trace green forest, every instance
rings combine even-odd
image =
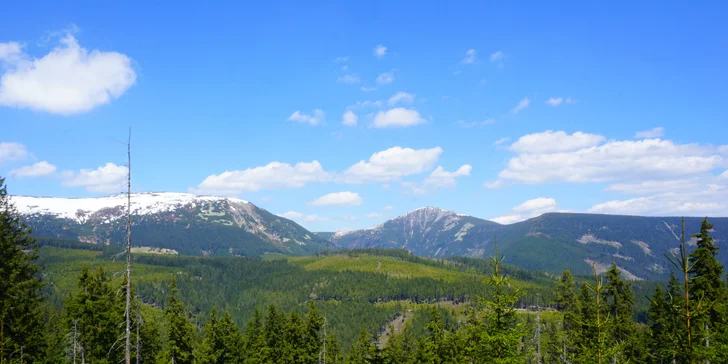
[[[126,257],[123,249],[69,241],[31,237],[31,227],[24,224],[9,201],[4,181],[0,178],[0,363],[125,363],[230,363],[728,363],[728,286],[709,221],[704,219],[695,247],[689,250],[684,241],[679,252],[665,257],[675,266],[669,282],[631,282],[623,280],[617,267],[588,276],[572,275],[567,269],[559,276],[525,270],[505,264],[507,259],[496,252],[491,259],[456,258],[438,260],[416,257],[404,251],[372,249],[347,251],[324,251],[308,257],[218,258],[135,254],[132,258],[130,308],[126,309]],[[127,318],[129,322],[129,356],[125,348]]]

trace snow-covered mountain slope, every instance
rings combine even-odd
[[[290,220],[275,215],[244,200],[223,197],[203,196],[181,193],[136,193],[131,195],[131,205],[134,245],[174,249],[184,254],[247,255],[260,255],[266,253],[305,254],[325,247],[329,243]],[[34,235],[104,244],[120,244],[124,238],[125,220],[127,208],[127,196],[123,194],[96,198],[52,198],[46,197],[12,196],[11,200],[21,214],[33,227]]]

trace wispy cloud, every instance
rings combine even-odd
[[[376,82],[378,85],[382,85],[391,84],[394,80],[394,71],[390,71],[392,72],[388,72],[382,73],[377,77]]]
[[[345,75],[341,75],[337,78],[337,82],[347,84],[356,84],[360,82],[360,78],[357,75],[353,74],[343,74]]]
[[[380,58],[384,57],[387,53],[387,47],[384,46],[380,44],[381,45],[378,45],[374,48],[373,53],[375,57]]]
[[[664,136],[664,128],[662,127],[656,127],[649,130],[641,131],[637,132],[634,137],[636,139],[644,139],[659,138],[663,136]]]
[[[500,50],[491,54],[489,58],[490,62],[496,64],[501,65],[505,58],[505,54],[501,51]]]
[[[358,121],[358,117],[357,116],[353,111],[349,110],[343,114],[342,119],[342,124],[346,126],[356,126]]]
[[[477,51],[474,49],[470,49],[466,51],[466,55],[464,59],[461,62],[464,64],[473,64],[477,62],[478,61],[477,56]]]
[[[517,106],[512,109],[512,111],[514,114],[518,113],[523,110],[529,106],[531,102],[529,98],[524,98],[519,102]]]
[[[349,56],[340,56],[338,57],[337,57],[332,61],[337,62],[345,62],[349,60]]]
[[[391,106],[395,105],[399,103],[407,104],[411,104],[414,102],[415,96],[415,95],[405,92],[399,92],[391,96],[388,100],[388,104]]]
[[[319,125],[323,122],[324,118],[324,114],[323,110],[319,109],[315,109],[312,115],[306,114],[298,110],[289,116],[288,120],[300,123],[303,123],[311,125]]]

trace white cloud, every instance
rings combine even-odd
[[[570,135],[562,131],[556,131],[548,130],[543,132],[524,135],[518,139],[515,143],[510,146],[510,150],[520,153],[545,153],[570,151],[595,146],[607,139],[600,135],[577,132]]]
[[[11,142],[0,142],[0,164],[7,162],[21,160],[26,158],[29,154],[26,148],[23,144]]]
[[[319,109],[315,109],[312,115],[305,114],[298,110],[289,116],[288,120],[300,123],[304,123],[312,125],[318,125],[322,123],[324,119],[324,114],[323,110]]]
[[[664,128],[662,127],[656,127],[654,128],[649,130],[641,131],[637,132],[634,137],[636,139],[644,139],[659,138],[663,136],[664,136]]]
[[[386,150],[375,153],[370,157],[368,161],[360,161],[347,169],[340,175],[338,179],[343,182],[354,183],[377,182],[384,182],[397,180],[402,177],[422,173],[431,169],[438,160],[443,150],[439,147],[427,149],[416,149],[397,147],[393,147]]]
[[[563,103],[563,99],[562,97],[554,98],[556,97],[551,97],[545,102],[548,104],[552,106],[558,106],[562,104]]]
[[[505,54],[501,51],[497,51],[493,53],[492,53],[489,58],[491,63],[496,63],[501,64],[505,57]]]
[[[388,211],[393,210],[395,207],[391,205],[386,205],[388,206],[383,207],[383,210]]]
[[[277,215],[287,219],[292,220],[299,222],[321,222],[330,221],[330,219],[325,217],[321,217],[315,214],[305,214],[300,212],[292,211],[288,211]]]
[[[503,186],[503,181],[501,180],[496,180],[494,181],[486,181],[483,186],[486,188],[491,189],[497,189]]]
[[[501,145],[510,141],[510,138],[506,137],[504,137],[497,140],[492,144],[495,145]]]
[[[723,180],[728,180],[728,170],[727,170],[723,172],[719,175],[719,178]]]
[[[30,177],[38,177],[47,176],[52,174],[56,172],[57,168],[53,165],[45,161],[43,161],[30,165],[21,167],[10,171],[9,174],[10,176],[15,178]]]
[[[357,206],[362,204],[363,200],[361,196],[357,193],[349,191],[330,193],[320,197],[312,202],[311,204],[315,206]]]
[[[356,114],[350,110],[344,113],[342,119],[342,124],[346,126],[356,126],[358,121],[358,118]]]
[[[377,90],[377,88],[373,87],[365,87],[363,86],[359,89],[363,92],[372,92]]]
[[[388,72],[382,73],[377,77],[376,82],[378,85],[382,85],[391,84],[394,80],[394,71],[390,71],[392,72]]]
[[[388,104],[391,106],[395,105],[398,103],[408,104],[412,104],[414,102],[415,96],[415,95],[405,92],[399,92],[391,96],[388,100]]]
[[[572,101],[571,97],[564,98],[562,97],[550,97],[546,102],[546,104],[553,106],[558,106],[564,103],[568,104],[572,103]]]
[[[84,187],[88,192],[103,193],[109,193],[118,192],[123,189],[123,183],[127,176],[127,166],[119,166],[113,163],[108,163],[96,169],[82,169],[77,173],[71,172],[67,172],[64,180],[62,184],[68,187]]]
[[[320,163],[316,160],[307,163],[303,162],[292,165],[275,161],[263,166],[242,170],[226,171],[218,175],[210,175],[200,184],[191,190],[196,193],[207,194],[234,195],[249,191],[256,191],[264,189],[276,189],[299,188],[310,182],[320,182],[328,180],[328,175],[323,169]]]
[[[342,75],[337,78],[337,82],[347,84],[356,84],[360,82],[360,78],[357,75],[353,74],[346,74]]]
[[[529,106],[531,102],[529,98],[524,98],[519,102],[517,106],[512,109],[513,114],[514,113],[518,113]]]
[[[380,58],[384,57],[387,53],[387,47],[384,46],[380,44],[381,45],[378,45],[374,48],[373,53],[376,56],[374,57]]]
[[[537,198],[528,200],[512,208],[509,214],[491,219],[493,221],[503,224],[509,224],[522,221],[534,217],[550,212],[559,211],[558,204],[554,198]]]
[[[376,114],[374,118],[373,126],[377,128],[394,127],[406,127],[421,124],[426,122],[415,109],[394,108],[386,111],[381,111]]]
[[[719,148],[694,144],[676,144],[668,140],[653,139],[618,141],[614,140],[605,142],[604,136],[582,133],[575,133],[571,135],[561,132],[547,132],[527,135],[512,145],[510,149],[520,154],[511,158],[506,169],[499,173],[499,179],[525,183],[566,182],[577,183],[618,181],[622,183],[632,183],[651,180],[674,179],[708,173],[714,170],[728,165],[728,161],[720,152]]]
[[[370,219],[380,219],[384,217],[385,217],[385,215],[381,213],[376,213],[376,212],[374,213],[370,213],[365,216],[366,217]]]
[[[130,57],[120,53],[95,50],[90,51],[80,46],[72,34],[66,34],[61,40],[59,45],[41,58],[34,58],[22,50],[18,43],[0,43],[0,61],[6,70],[0,79],[0,105],[19,108],[25,108],[58,114],[67,115],[86,112],[120,97],[137,81]]]
[[[364,101],[358,101],[354,104],[348,106],[347,108],[350,109],[358,109],[377,108],[381,108],[385,105],[384,101],[380,100],[370,101],[372,100],[368,100]]]
[[[338,57],[337,57],[332,61],[337,62],[344,62],[348,61],[349,57],[347,56],[340,56]]]
[[[462,61],[463,64],[473,64],[477,62],[477,51],[474,49],[470,49],[466,51],[466,56]]]
[[[459,167],[455,172],[449,172],[445,170],[442,166],[438,166],[424,181],[424,187],[452,187],[456,185],[456,178],[465,176],[469,176],[473,166],[466,164]]]

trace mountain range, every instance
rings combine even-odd
[[[173,252],[190,255],[232,255],[261,256],[266,254],[307,255],[326,249],[382,248],[405,249],[416,255],[434,258],[456,256],[487,257],[495,253],[496,240],[499,254],[505,255],[507,263],[529,269],[558,273],[565,267],[578,274],[589,274],[592,262],[600,272],[615,262],[627,279],[665,279],[671,268],[665,257],[679,245],[680,217],[652,217],[563,213],[549,213],[522,222],[506,225],[433,207],[417,209],[367,229],[334,233],[326,232],[312,233],[296,223],[243,200],[178,193],[132,193],[133,245],[157,252]],[[106,197],[77,199],[13,196],[12,201],[36,236],[119,246],[125,240],[127,195],[114,195]],[[728,218],[710,218],[715,227],[712,233],[719,247],[728,239]],[[685,220],[687,234],[698,233],[702,218],[690,217]],[[728,252],[722,251],[718,259],[728,266]],[[689,245],[695,245],[695,238],[689,238]]]

